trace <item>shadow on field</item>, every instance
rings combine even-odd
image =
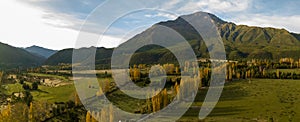
[[[245,92],[247,91],[243,89],[243,87],[236,85],[236,82],[232,82],[230,83],[226,83],[223,89],[223,91],[220,98],[218,102],[222,102],[226,101],[227,102],[239,100],[244,98],[245,97],[249,96],[249,93]],[[194,105],[190,107],[188,111],[185,113],[184,117],[197,117],[201,108],[201,106],[204,100],[208,90],[208,88],[203,88],[199,90],[197,95],[194,101]],[[243,111],[248,111],[241,106],[234,107],[236,106],[220,107],[216,106],[213,110],[213,111],[208,115],[212,117],[221,116],[227,116],[234,115],[238,114]]]
[[[49,92],[38,89],[35,91],[42,93],[50,94],[49,93]]]
[[[221,116],[235,115],[238,114],[243,111],[245,111],[248,109],[244,109],[241,107],[217,107],[215,108],[214,108],[212,112],[210,113],[212,114],[209,114],[210,117]]]
[[[230,83],[224,86],[223,91],[219,100],[220,101],[230,101],[239,100],[249,95],[242,87],[233,85],[234,84]],[[206,89],[202,89],[198,91],[198,94],[197,94],[195,99],[194,102],[203,102],[206,96],[208,89],[209,88],[204,88]]]

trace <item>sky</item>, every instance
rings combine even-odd
[[[58,50],[66,48],[71,48],[75,47],[76,40],[80,31],[88,34],[92,36],[96,36],[104,32],[102,41],[96,46],[101,47],[114,47],[155,24],[161,21],[174,20],[180,15],[191,14],[200,11],[208,12],[214,14],[224,20],[238,24],[253,26],[283,28],[291,32],[300,33],[300,6],[300,1],[292,0],[159,0],[143,1],[142,4],[153,9],[149,9],[128,13],[112,23],[109,27],[101,26],[107,23],[109,17],[117,13],[107,6],[108,1],[104,0],[17,0],[0,0],[0,13],[1,17],[0,28],[0,42],[19,47],[28,47],[34,45],[41,46],[46,48]],[[113,3],[121,9],[125,9],[129,6],[137,6],[142,3],[129,0],[125,2],[119,2],[120,0],[109,0],[118,2]],[[96,17],[92,20],[86,21],[92,12],[100,8],[107,8],[104,13]],[[82,24],[86,24],[87,29],[81,30]]]

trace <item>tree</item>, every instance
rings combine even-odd
[[[109,122],[113,122],[114,120],[114,114],[113,105],[111,103],[109,106]]]
[[[163,101],[163,107],[166,107],[168,104],[168,98],[167,89],[164,89],[162,93]]]
[[[31,93],[27,90],[23,92],[24,96],[23,100],[28,106],[31,105],[32,99],[33,101],[33,95],[32,97]]]
[[[81,103],[80,99],[77,93],[78,92],[74,92],[74,100],[75,106],[79,106]]]
[[[0,119],[1,117],[0,121],[6,122],[7,121],[12,121],[10,120],[11,116],[11,107],[10,103],[9,103],[6,108],[1,111],[0,112]]]
[[[135,81],[140,80],[140,70],[138,68],[134,68],[133,73],[133,80]]]
[[[20,82],[20,84],[24,84],[24,80],[20,80],[19,84]]]
[[[34,120],[33,113],[34,115],[33,110],[33,104],[34,103],[30,102],[29,113],[29,121],[31,122],[35,121]]]
[[[264,78],[265,76],[266,78],[266,71],[264,67],[262,73]]]
[[[0,71],[0,87],[2,82],[3,73],[4,72]]]
[[[228,70],[228,80],[231,81],[232,79],[233,71],[231,65],[229,65]]]
[[[148,113],[151,113],[151,102],[149,97],[147,100],[146,98],[146,101]]]
[[[279,80],[280,77],[280,73],[279,69],[276,69],[276,76]]]
[[[86,118],[86,122],[91,122],[91,118],[90,111],[87,111]]]
[[[180,73],[179,67],[176,67],[175,69],[175,73],[178,74]]]
[[[28,84],[24,83],[22,86],[24,90],[30,90],[30,86]]]
[[[35,82],[33,83],[32,84],[32,90],[37,90],[38,88],[38,84],[39,83]]]

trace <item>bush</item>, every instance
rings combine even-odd
[[[37,90],[38,88],[38,84],[39,83],[35,82],[33,83],[32,84],[32,90]]]
[[[22,87],[23,87],[24,90],[29,90],[30,88],[30,86],[28,84],[24,83]]]

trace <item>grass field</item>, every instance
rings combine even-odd
[[[242,121],[280,121],[278,122],[293,121],[300,120],[300,100],[297,98],[300,94],[300,80],[281,80],[259,79],[253,79],[250,84],[248,81],[237,81],[226,84],[220,100],[217,105],[209,116],[204,121],[228,121],[232,122],[237,121],[237,122]],[[181,121],[191,120],[198,120],[197,118],[199,111],[199,107],[201,105],[206,91],[202,89],[197,97],[194,106],[198,106],[198,107],[192,107],[181,119]]]
[[[39,90],[33,91],[31,91],[31,93],[33,96],[34,100],[39,101],[57,102],[65,102],[73,99],[75,91],[75,88],[73,84],[71,85],[67,85],[63,86],[55,87],[39,86]]]
[[[21,84],[17,83],[13,84],[9,84],[5,85],[4,86],[3,92],[7,95],[12,95],[12,93],[16,92],[20,92],[24,91],[24,90]]]
[[[50,78],[59,79],[65,82],[71,81],[67,78],[62,76],[47,74],[33,73],[28,73],[28,75],[40,77],[45,77]]]
[[[39,89],[30,91],[35,101],[40,101],[57,102],[65,102],[69,100],[73,99],[74,91],[75,93],[75,88],[73,84],[72,85],[68,85],[57,87],[50,87],[39,85]],[[4,86],[8,89],[2,90],[6,95],[10,95],[15,92],[20,92],[24,91],[21,84],[17,83],[13,84],[8,84]],[[30,85],[32,84],[27,82],[25,82]]]

